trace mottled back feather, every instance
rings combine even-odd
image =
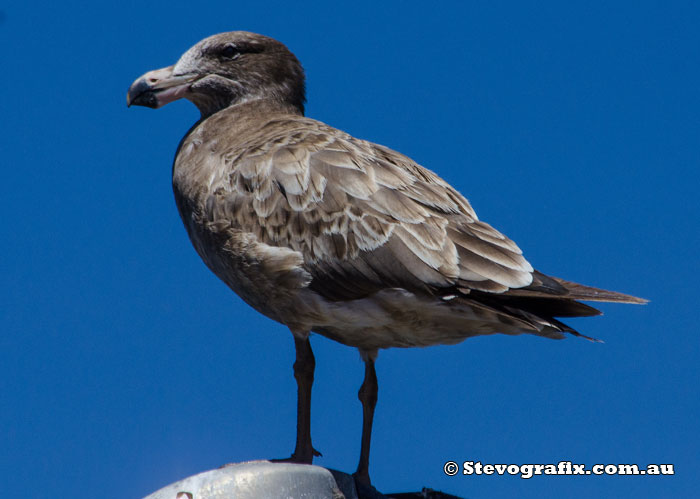
[[[209,145],[209,158],[183,153],[177,162],[220,161],[215,174],[206,167],[208,191],[200,193],[210,224],[228,226],[252,234],[263,245],[287,248],[299,253],[310,278],[309,288],[329,301],[346,301],[364,298],[388,288],[401,288],[420,295],[465,300],[529,324],[541,321],[559,329],[563,326],[552,318],[597,315],[598,310],[573,300],[582,299],[635,302],[634,297],[590,288],[547,276],[534,270],[515,243],[478,218],[468,201],[442,179],[398,152],[351,136],[319,122],[299,116],[280,115],[243,127],[234,125],[235,115],[226,110],[210,118],[189,141]]]

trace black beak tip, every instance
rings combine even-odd
[[[158,104],[155,92],[145,79],[139,79],[130,86],[127,95],[127,107],[131,107],[133,105],[142,106],[157,109]]]

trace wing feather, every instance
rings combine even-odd
[[[259,131],[260,136],[242,153],[224,153],[232,167],[227,181],[212,193],[211,207],[217,216],[228,218],[231,224],[255,234],[270,246],[283,246],[301,253],[305,268],[313,277],[312,288],[333,299],[353,299],[389,287],[398,287],[439,295],[457,292],[467,293],[472,290],[491,293],[503,293],[512,288],[527,287],[532,281],[532,268],[512,241],[487,224],[479,221],[468,201],[434,173],[418,165],[407,157],[388,148],[357,139],[312,120],[292,118],[287,122],[276,120],[276,127],[265,127]]]

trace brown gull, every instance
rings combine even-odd
[[[287,326],[293,334],[296,352],[294,372],[298,387],[297,436],[292,462],[311,463],[317,452],[312,446],[310,432],[310,403],[315,361],[308,337],[312,331],[359,350],[365,365],[365,377],[358,395],[364,409],[360,459],[355,476],[359,482],[368,484],[371,428],[377,397],[377,382],[374,364],[379,349],[454,344],[476,335],[527,333],[559,340],[565,333],[584,336],[555,318],[600,315],[598,310],[577,300],[644,304],[644,299],[573,283],[535,271],[514,242],[478,218],[467,199],[438,176],[395,150],[363,140],[304,116],[305,89],[304,72],[297,58],[279,41],[257,34],[239,31],[211,36],[194,45],[172,66],[148,72],[134,82],[127,93],[127,104],[157,108],[180,98],[191,100],[201,112],[201,118],[180,142],[173,165],[173,188],[178,209],[194,248],[209,268],[247,303],[266,316]]]

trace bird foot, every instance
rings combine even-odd
[[[368,470],[359,471],[359,470],[352,475],[356,483],[358,483],[364,486],[372,487],[372,486]]]
[[[295,452],[288,458],[274,459],[270,459],[271,462],[283,462],[305,464],[312,464],[313,457],[320,457],[323,455],[321,453],[312,447],[310,452]]]

